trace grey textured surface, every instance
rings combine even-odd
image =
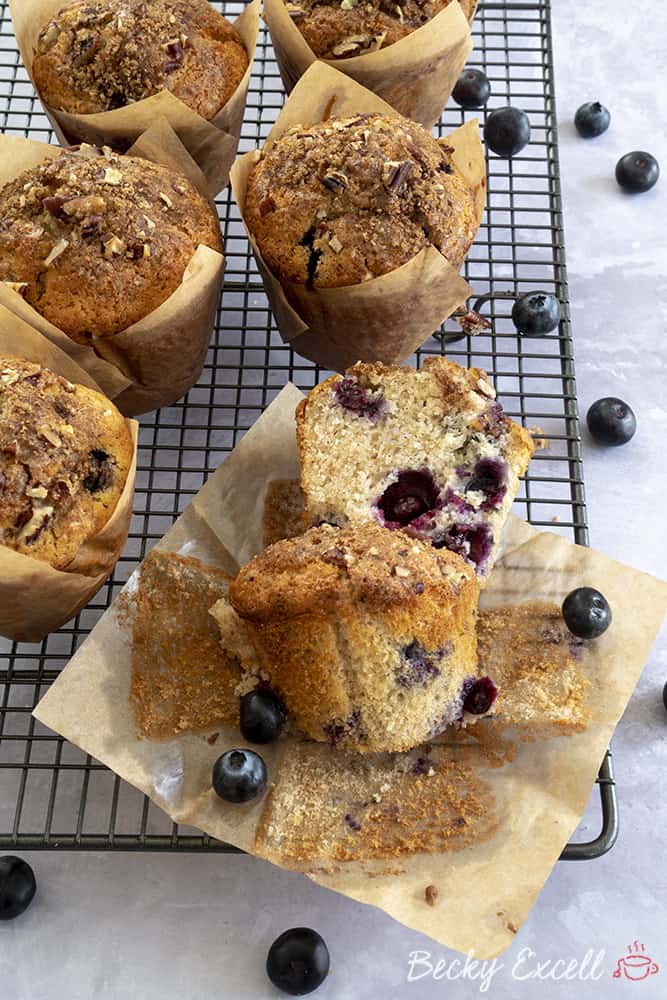
[[[132,995],[148,1000],[220,996],[244,1000],[267,1000],[278,995],[265,980],[263,965],[268,944],[285,928],[297,924],[314,926],[324,935],[332,952],[333,974],[317,996],[361,1000],[477,996],[481,980],[426,977],[407,983],[410,953],[419,949],[448,964],[458,957],[379,913],[313,886],[306,879],[245,857],[41,854],[32,857],[40,892],[30,912],[16,922],[0,926],[0,995],[19,1000],[114,1000]],[[554,41],[570,288],[581,411],[600,395],[621,395],[636,408],[638,435],[626,448],[604,452],[584,437],[586,481],[592,544],[618,559],[663,577],[667,543],[664,515],[664,440],[667,430],[665,345],[667,251],[664,222],[667,178],[646,196],[624,197],[612,179],[616,159],[632,148],[646,148],[667,164],[666,120],[660,93],[667,16],[657,0],[636,8],[611,0],[605,6],[555,0]],[[664,631],[613,740],[622,822],[620,842],[607,857],[590,863],[559,863],[485,993],[496,1000],[550,1000],[557,997],[604,998],[629,991],[653,1000],[667,996],[667,941],[664,776],[667,759],[667,719],[659,694],[667,676],[667,644]],[[599,979],[572,982],[521,978],[549,959],[583,960],[587,951],[604,950]],[[570,122],[579,103],[599,97],[612,111],[612,127],[604,137],[587,142],[578,138]],[[611,978],[616,961],[636,939],[642,942],[661,970],[639,985]],[[578,835],[587,838],[596,832],[597,802],[583,821]],[[526,947],[537,954],[512,970]],[[645,49],[637,62],[638,38]]]

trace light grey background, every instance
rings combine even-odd
[[[24,918],[0,927],[0,997],[15,1000],[116,1000],[132,996],[146,1000],[230,998],[263,1000],[278,996],[265,979],[263,966],[269,943],[285,928],[299,923],[316,927],[330,944],[333,974],[317,996],[339,1000],[466,998],[480,995],[480,981],[424,978],[407,983],[409,953],[420,949],[449,964],[457,955],[406,929],[379,912],[323,890],[303,878],[246,857],[37,854],[29,857],[38,875],[39,896]],[[612,176],[617,157],[634,148],[649,149],[667,166],[666,118],[662,90],[667,17],[660,0],[634,6],[621,1],[556,0],[553,21],[568,261],[581,412],[599,395],[620,395],[635,407],[640,425],[635,440],[624,449],[604,452],[585,439],[585,467],[592,545],[634,566],[664,577],[666,552],[665,497],[667,261],[665,226],[667,175],[652,192],[635,198],[621,194]],[[664,630],[613,741],[622,823],[620,841],[611,854],[591,863],[559,863],[485,993],[496,1000],[550,1000],[557,997],[604,998],[627,994],[653,1000],[667,996],[667,871],[665,867],[665,775],[667,771],[667,717],[659,695],[667,676],[667,644]],[[604,949],[601,980],[572,983],[513,979],[512,968],[524,947],[536,951],[518,972],[523,975],[546,960],[582,959],[587,951]],[[639,984],[610,978],[616,961],[637,938],[662,968],[658,974]],[[578,104],[600,98],[612,111],[612,127],[605,136],[587,143],[577,137],[571,121]],[[585,840],[595,834],[599,813],[596,802],[579,830]]]

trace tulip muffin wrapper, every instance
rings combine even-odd
[[[473,49],[470,25],[457,0],[453,1],[424,25],[390,46],[349,58],[333,60],[319,60],[323,64],[336,69],[375,93],[401,114],[430,128],[438,121],[462,70]],[[269,30],[285,90],[289,93],[304,73],[318,59],[288,13],[284,0],[264,0],[263,15]]]
[[[330,370],[342,371],[359,360],[402,363],[473,293],[466,281],[433,245],[424,248],[406,264],[386,274],[355,285],[336,288],[316,288],[280,281],[269,269],[244,218],[248,178],[261,153],[255,150],[238,158],[231,171],[232,187],[280,334],[294,351]],[[395,118],[402,117],[385,102],[343,74],[321,62],[310,67],[291,93],[265,143],[269,144],[295,125],[307,126],[330,117],[376,112]],[[484,157],[476,118],[453,132],[446,140],[453,149],[452,159],[475,192],[475,229],[479,228],[484,210],[486,186]]]
[[[455,949],[489,959],[509,946],[584,811],[601,759],[640,674],[667,607],[667,585],[554,534],[540,532],[514,517],[508,522],[503,553],[492,572],[482,601],[485,608],[543,600],[558,605],[573,587],[586,584],[602,588],[611,604],[615,620],[608,632],[587,649],[581,663],[592,690],[589,726],[557,738],[548,727],[534,730],[530,743],[518,741],[502,766],[491,766],[492,735],[484,747],[451,740],[443,750],[468,765],[490,793],[485,805],[494,822],[462,850],[405,853],[389,860],[362,856],[341,864],[316,845],[315,855],[297,860],[283,848],[291,831],[317,816],[299,813],[300,787],[288,773],[296,761],[309,777],[302,793],[310,792],[314,772],[326,778],[333,792],[321,808],[339,808],[338,825],[353,846],[362,835],[342,822],[354,766],[361,758],[290,735],[260,749],[269,769],[269,794],[243,806],[223,802],[210,789],[212,764],[225,749],[247,744],[233,727],[157,741],[139,738],[129,700],[131,676],[131,610],[138,583],[137,572],[130,578],[119,601],[110,607],[34,711],[38,720],[94,756],[146,794],[176,822],[189,825],[283,867],[299,869],[324,886],[380,908],[398,920]],[[263,548],[264,501],[270,480],[298,478],[299,462],[293,412],[302,395],[288,384],[200,491],[157,547],[195,557],[233,573]],[[275,794],[288,782],[289,811],[278,816],[273,807]],[[438,905],[425,904],[425,886],[438,887]],[[506,748],[502,732],[495,739],[501,756]],[[387,755],[393,762],[405,755]]]
[[[259,28],[260,0],[252,0],[233,24],[244,42],[248,56],[248,67],[236,90],[212,121],[207,121],[167,90],[116,110],[84,115],[71,114],[52,108],[42,100],[43,108],[61,145],[65,146],[85,142],[97,145],[107,145],[126,151],[158,118],[165,118],[206,177],[210,196],[213,197],[227,186],[230,169],[236,157]],[[63,6],[63,0],[10,0],[10,12],[23,63],[34,85],[32,74],[32,61],[39,33]]]
[[[112,571],[126,542],[131,521],[137,454],[138,424],[133,420],[125,420],[134,445],[134,456],[122,493],[110,518],[100,531],[83,543],[74,559],[66,571],[54,569],[50,564],[0,545],[0,634],[16,641],[37,642],[72,618],[97,592]],[[0,306],[0,355],[16,356],[48,368],[72,382],[100,391],[99,385],[71,358],[39,333]]]
[[[90,345],[77,343],[38,313],[9,282],[0,282],[0,304],[43,335],[85,369],[125,416],[134,416],[169,404],[180,398],[197,382],[202,370],[214,325],[224,270],[224,259],[222,253],[200,244],[185,271],[181,284],[164,302],[141,320],[113,336],[94,339]],[[159,163],[183,174],[210,200],[204,175],[182,144],[164,117],[154,122],[129,151],[133,155]],[[0,135],[0,187],[28,169],[60,154],[58,147],[10,135]]]

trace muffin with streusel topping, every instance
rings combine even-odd
[[[286,0],[287,11],[314,54],[321,59],[345,59],[386,48],[426,24],[450,4],[451,0],[379,0]],[[464,14],[471,21],[475,10],[476,0],[458,0]]]
[[[244,216],[267,266],[281,281],[319,288],[348,287],[400,268],[427,247],[434,247],[456,268],[460,267],[477,230],[475,194],[455,164],[450,147],[413,122],[375,113],[332,119],[306,127],[293,127],[265,148],[249,176]]]
[[[84,146],[77,150],[65,150],[24,172],[0,189],[0,281],[13,283],[33,308],[76,342],[89,344],[96,338],[108,338],[138,322],[163,303],[182,284],[184,274],[199,244],[221,252],[222,242],[218,219],[208,200],[184,177],[170,169],[142,159],[117,155],[107,148]]]
[[[75,114],[92,114],[127,106],[164,90],[170,92],[203,118],[212,120],[235,92],[248,67],[248,54],[236,29],[205,0],[88,0],[73,0],[59,11],[43,28],[38,38],[32,65],[35,86],[45,102],[55,109]]]

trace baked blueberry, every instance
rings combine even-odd
[[[329,952],[323,938],[315,931],[309,928],[297,927],[286,931],[277,938],[270,947],[267,958],[266,969],[270,981],[279,989],[290,995],[301,996],[311,993],[323,983],[329,972],[330,966]]]
[[[91,493],[96,493],[108,488],[112,482],[112,470],[108,454],[104,451],[100,449],[94,449],[89,453],[88,464],[88,470],[83,483],[86,490]]]
[[[610,113],[599,101],[585,103],[579,107],[575,115],[574,121],[576,129],[581,136],[585,138],[589,138],[596,137],[604,133],[609,127],[611,118]]]
[[[478,678],[470,678],[464,682],[462,693],[464,711],[478,716],[485,714],[490,710],[496,699],[498,691],[496,685],[489,676]]]
[[[344,408],[359,415],[374,419],[380,417],[385,408],[385,400],[382,392],[374,393],[355,379],[351,377],[346,377],[336,383],[333,390],[334,395],[338,403]]]
[[[263,758],[254,751],[246,749],[233,749],[223,754],[214,764],[212,779],[213,789],[219,797],[229,802],[242,803],[252,800],[264,791],[267,781],[267,771]]]
[[[572,634],[582,639],[593,639],[602,635],[608,628],[612,620],[612,614],[611,609],[605,597],[596,589],[589,587],[580,587],[569,593],[563,602],[562,609],[563,618],[567,627]]]
[[[636,417],[630,406],[622,400],[615,397],[604,397],[592,404],[588,411],[586,419],[588,428],[595,441],[601,444],[609,446],[619,446],[625,444],[634,436],[636,429]]]
[[[475,565],[478,573],[485,573],[493,544],[493,535],[488,525],[483,523],[475,525],[462,523],[458,523],[451,526],[442,537],[433,539],[433,544],[435,548],[445,547],[461,555]]]
[[[509,106],[492,111],[487,117],[484,128],[484,138],[489,148],[500,157],[509,158],[517,154],[529,143],[531,135],[530,123],[526,113],[517,108]]]
[[[640,193],[648,191],[657,183],[660,173],[658,161],[649,153],[642,151],[633,151],[626,154],[618,161],[615,171],[616,180],[622,189],[629,193]]]
[[[407,690],[417,687],[424,688],[440,675],[441,671],[437,664],[451,650],[442,650],[428,651],[416,639],[409,644],[402,651],[403,662],[395,677],[397,685],[403,689]]]
[[[436,508],[440,491],[431,472],[426,468],[419,470],[407,470],[399,472],[396,480],[389,485],[377,502],[377,507],[383,517],[386,526],[404,527],[431,510]]]
[[[503,458],[483,458],[478,461],[473,470],[471,479],[465,484],[465,493],[482,492],[486,498],[480,506],[481,510],[490,511],[498,508],[503,500],[507,490],[506,482],[507,478],[507,466]]]
[[[462,108],[470,110],[480,108],[486,105],[490,96],[491,90],[488,78],[483,71],[473,68],[466,68],[460,76],[452,92],[452,97]]]
[[[512,320],[517,330],[521,334],[529,336],[543,336],[550,333],[558,327],[561,316],[561,310],[559,301],[554,295],[543,291],[534,291],[521,296],[515,301],[512,311]]]
[[[28,908],[34,897],[36,890],[36,880],[33,870],[29,864],[19,857],[7,855],[0,858],[0,920],[10,920],[20,915]]]
[[[279,698],[269,688],[258,688],[243,695],[240,702],[240,729],[245,740],[257,744],[266,744],[277,739],[286,720],[285,708]]]

